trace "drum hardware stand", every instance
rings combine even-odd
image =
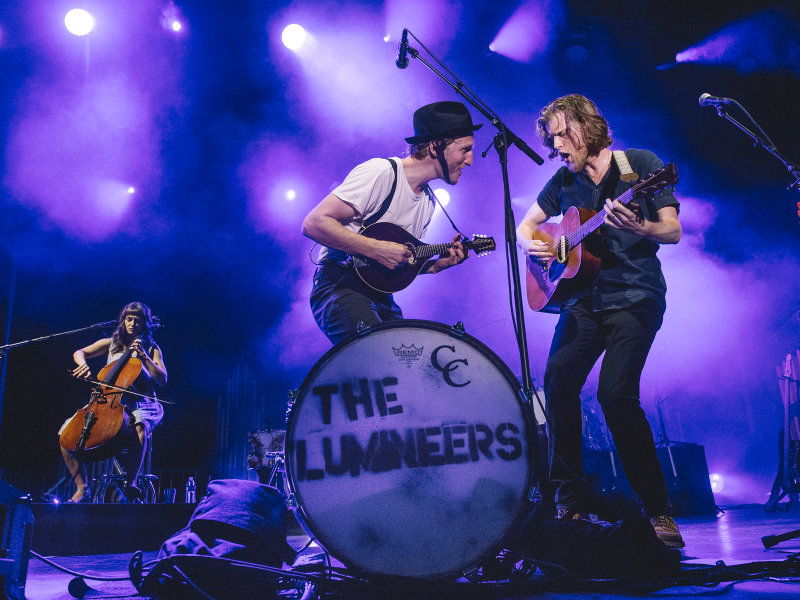
[[[663,404],[670,396],[667,397],[656,400],[656,404],[659,423],[659,434],[655,442],[656,448],[661,447],[666,448],[670,463],[671,471],[673,476],[672,489],[678,488],[679,476],[672,451],[672,446],[677,446],[684,445],[684,443],[669,440],[666,430],[662,409]]]
[[[437,59],[413,33],[404,28],[403,34],[415,39],[429,56],[433,58],[447,73],[449,77],[443,74],[429,62],[421,57],[418,50],[409,45],[406,50],[410,56],[420,61],[431,71],[439,77],[487,119],[498,131],[491,145],[496,149],[502,173],[504,197],[505,232],[507,260],[513,293],[512,312],[511,316],[520,358],[522,377],[522,393],[527,404],[531,409],[534,396],[538,399],[531,377],[524,316],[524,307],[516,242],[516,224],[511,202],[507,155],[509,145],[514,145],[538,165],[542,165],[545,161],[506,126],[499,116],[472,92],[462,81]],[[534,477],[539,481],[546,475],[537,472]],[[538,437],[538,430],[534,427],[531,433],[534,438]],[[487,157],[489,147],[481,155]],[[536,438],[529,442],[537,446]]]
[[[281,491],[283,484],[283,479],[285,472],[284,454],[281,452],[269,452],[266,454],[275,459],[267,483],[267,485],[274,487]]]

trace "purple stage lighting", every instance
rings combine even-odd
[[[734,36],[721,34],[708,39],[699,45],[676,54],[675,60],[679,63],[684,62],[698,62],[707,63],[724,62],[735,46],[737,41]]]
[[[179,10],[174,3],[171,2],[163,8],[162,11],[161,25],[164,30],[177,33],[183,30],[183,20]]]
[[[722,475],[715,473],[711,473],[709,476],[711,488],[712,492],[716,494],[722,492],[725,487],[725,481]]]
[[[798,34],[798,24],[778,13],[765,12],[727,26],[698,44],[676,54],[676,62],[681,63],[691,62],[724,66],[732,66],[745,75],[761,69],[788,68],[796,70],[800,69],[800,61],[797,56],[796,41]]]
[[[561,5],[555,2],[540,2],[528,1],[519,6],[500,30],[489,46],[490,50],[518,62],[528,62],[546,50],[553,36],[553,31],[561,24],[563,17]]]
[[[94,27],[94,19],[90,13],[82,9],[73,9],[68,11],[64,20],[67,30],[74,35],[78,36],[82,36],[86,35],[92,31]]]
[[[297,24],[290,24],[284,28],[281,37],[284,46],[291,50],[299,50],[305,43],[307,38],[307,34],[304,28]]]

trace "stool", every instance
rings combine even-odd
[[[109,488],[116,491],[116,497],[123,495],[123,490],[126,477],[126,473],[115,456],[106,460],[104,468],[98,465],[99,469],[106,471],[93,477],[93,503],[106,503],[106,497],[109,493]],[[159,479],[156,475],[150,473],[151,469],[152,435],[148,442],[141,473],[137,478],[136,483],[142,493],[140,500],[144,503],[157,503],[157,495],[155,482]]]

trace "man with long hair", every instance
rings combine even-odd
[[[588,493],[582,473],[582,441],[580,392],[593,366],[604,351],[597,396],[627,476],[659,538],[670,547],[682,547],[684,543],[670,512],[668,497],[651,430],[639,401],[641,372],[665,311],[666,285],[656,253],[660,244],[674,244],[680,240],[679,203],[670,191],[663,191],[639,205],[624,205],[616,199],[633,184],[622,180],[619,166],[610,146],[612,142],[607,122],[590,99],[576,94],[559,97],[541,110],[536,130],[550,151],[550,158],[559,157],[564,164],[545,186],[517,229],[518,245],[531,260],[547,269],[556,256],[552,244],[534,238],[535,231],[547,220],[574,206],[607,213],[598,238],[591,240],[594,253],[602,260],[599,275],[589,286],[573,293],[561,306],[545,372],[550,477],[554,487],[558,518],[582,518],[589,512]],[[643,179],[663,165],[656,155],[647,150],[627,149],[619,160]]]

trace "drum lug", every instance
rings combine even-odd
[[[543,496],[540,490],[537,486],[530,486],[527,496],[528,501],[533,503],[537,503],[543,500]]]
[[[359,320],[356,325],[356,330],[357,334],[361,335],[366,333],[371,330],[372,326],[364,321]]]
[[[286,499],[285,502],[286,507],[290,510],[294,511],[297,507],[297,502],[294,494],[289,494]]]
[[[460,321],[459,321],[451,327],[451,330],[457,335],[462,336],[466,333],[464,324]]]

